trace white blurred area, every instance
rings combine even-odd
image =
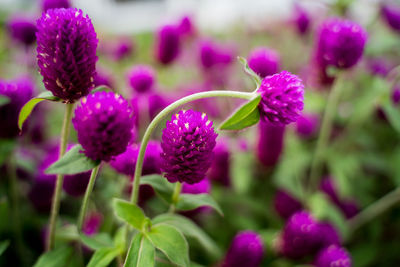
[[[191,15],[198,27],[203,30],[216,32],[220,32],[239,23],[245,23],[255,27],[259,24],[271,23],[288,19],[292,13],[294,4],[297,3],[317,16],[323,16],[327,8],[335,0],[137,0],[133,1],[99,0],[72,0],[73,5],[85,11],[92,19],[95,25],[105,31],[120,34],[127,34],[153,30],[163,23],[174,23],[180,17],[184,15]],[[360,22],[366,24],[374,14],[378,0],[355,0],[351,8],[351,14]],[[23,8],[38,12],[39,0],[0,0],[0,9],[15,10]]]

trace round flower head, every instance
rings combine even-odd
[[[302,204],[294,197],[290,194],[283,190],[278,190],[275,195],[274,200],[274,207],[277,212],[282,218],[287,219],[293,215],[295,213],[301,210],[302,210]]]
[[[319,63],[320,66],[333,66],[342,69],[346,69],[352,67],[359,61],[362,56],[367,39],[367,32],[358,24],[349,20],[345,20],[336,18],[332,18],[327,20],[321,25],[317,39],[316,59]]]
[[[212,181],[216,181],[223,185],[228,186],[230,185],[230,156],[229,145],[227,140],[220,137],[214,150],[214,158],[211,165],[210,169],[207,175]]]
[[[268,121],[274,124],[288,124],[297,120],[304,106],[303,102],[304,86],[301,79],[297,76],[283,70],[282,72],[266,77],[262,82],[258,92],[262,98],[259,107],[260,114],[263,121]]]
[[[381,13],[383,17],[383,18],[388,25],[389,26],[394,30],[398,32],[400,32],[400,6],[392,3],[388,4],[383,4],[381,8]]]
[[[172,25],[166,25],[161,27],[157,34],[156,53],[156,57],[159,62],[164,65],[170,64],[176,59],[180,52],[180,37],[179,32],[177,27]]]
[[[319,116],[316,114],[302,114],[304,115],[300,116],[296,123],[296,131],[299,136],[303,138],[309,138],[315,136],[318,130],[319,126]]]
[[[155,73],[153,69],[149,66],[143,65],[139,65],[134,67],[129,71],[128,76],[129,83],[132,88],[138,93],[142,93],[147,92],[151,90],[155,81]]]
[[[127,101],[121,96],[112,92],[98,92],[85,97],[81,101],[81,105],[76,108],[75,112],[75,116],[72,121],[77,133],[79,142],[82,146],[87,157],[96,160],[108,161],[125,151],[132,137],[134,121],[132,110]]]
[[[321,241],[320,246],[323,248],[334,244],[335,245],[340,245],[341,243],[341,239],[338,232],[332,224],[326,222],[324,223],[319,223]]]
[[[315,266],[318,267],[351,267],[352,261],[351,263],[351,258],[348,252],[343,248],[336,245],[332,245],[325,248],[319,252],[315,260]]]
[[[181,19],[178,26],[178,30],[181,36],[191,36],[195,34],[196,30],[193,24],[192,19],[190,16],[185,16],[181,18]]]
[[[162,169],[165,173],[165,177],[171,182],[185,182],[189,184],[197,183],[204,179],[207,171],[211,165],[213,154],[213,150],[216,144],[216,139],[217,135],[214,130],[213,126],[213,122],[209,120],[206,114],[191,110],[183,110],[172,116],[172,119],[166,123],[166,127],[163,131],[162,136],[162,152],[161,156],[163,160]]]
[[[300,34],[305,34],[309,30],[310,22],[310,17],[308,13],[301,7],[298,5],[297,4],[295,8],[295,12],[294,19],[295,25],[297,29]]]
[[[116,42],[112,48],[111,53],[113,59],[117,61],[122,60],[128,57],[133,53],[135,46],[134,42],[129,38],[123,37]]]
[[[8,29],[12,38],[16,41],[27,46],[31,45],[32,44],[36,41],[36,33],[37,29],[35,24],[32,20],[22,17],[13,17],[8,23]]]
[[[0,96],[3,96],[9,99],[8,103],[0,106],[0,138],[13,138],[17,136],[19,131],[17,121],[18,123],[18,119],[19,113],[23,105],[32,97],[34,89],[34,85],[33,81],[29,78],[25,77],[21,77],[13,81],[0,81]]]
[[[84,221],[82,228],[82,231],[84,234],[89,236],[98,233],[100,227],[103,221],[103,216],[101,213],[93,212],[89,214],[88,214]]]
[[[50,9],[63,8],[69,8],[70,6],[69,0],[42,0],[42,10],[45,12]]]
[[[38,30],[37,35],[37,56],[39,68],[46,89],[50,91],[56,96],[62,99],[66,102],[71,103],[80,98],[87,95],[94,86],[95,67],[97,59],[96,52],[98,41],[91,21],[88,16],[84,16],[81,10],[72,8],[66,9],[51,9],[44,13],[37,23]]]
[[[199,47],[200,51],[200,61],[203,68],[203,69],[208,70],[212,68],[217,65],[220,66],[226,65],[230,64],[233,60],[233,54],[231,50],[227,47],[220,45],[208,40],[209,41],[205,41],[201,42]]]
[[[258,234],[251,231],[242,231],[237,234],[234,238],[226,255],[223,264],[222,262],[222,267],[244,267],[242,266],[251,267],[256,267],[260,266],[263,256],[263,242],[261,238]]]
[[[261,47],[254,49],[250,54],[248,58],[248,64],[251,69],[262,78],[277,73],[279,66],[280,59],[278,53],[273,50],[267,48]]]
[[[276,125],[266,122],[261,121],[259,124],[258,136],[256,154],[258,159],[264,166],[269,167],[275,166],[279,159],[283,149],[284,143],[285,125]]]
[[[318,223],[315,220],[307,211],[301,211],[294,214],[290,218],[287,222],[283,230],[282,237],[282,242],[283,242],[281,251],[284,256],[295,259],[300,258],[309,254],[313,253],[318,247],[320,243],[320,231]]]
[[[386,77],[389,73],[393,66],[384,58],[372,58],[367,61],[367,68],[372,75],[378,75],[376,76]]]

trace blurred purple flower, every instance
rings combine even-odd
[[[147,65],[137,65],[130,69],[130,70],[127,75],[129,83],[132,89],[137,93],[143,93],[148,92],[153,89],[153,86],[155,82],[155,72],[152,67],[151,67]]]
[[[400,5],[392,3],[386,3],[382,4],[381,9],[381,14],[387,25],[395,31],[400,33]]]
[[[400,102],[400,86],[395,86],[392,91],[391,97],[393,104],[398,105]]]
[[[13,39],[14,40],[24,45],[29,46],[33,44],[36,40],[36,36],[37,28],[34,20],[30,19],[26,17],[19,16],[17,17],[13,17],[8,21],[7,26],[8,30],[10,34]]]
[[[280,59],[279,54],[275,51],[271,49],[263,47],[258,47],[251,51],[248,57],[248,64],[251,69],[262,78],[267,76],[272,75],[278,72],[280,63]]]
[[[63,8],[67,8],[71,7],[69,0],[42,0],[41,4],[42,6],[42,11],[45,12],[50,9]]]
[[[327,222],[322,222],[324,223],[319,223],[320,233],[320,239],[321,237],[320,246],[323,248],[332,245],[340,245],[341,243],[341,239],[338,232],[337,231],[333,225]]]
[[[200,51],[200,61],[202,66],[204,70],[210,69],[217,65],[221,66],[226,65],[227,65],[233,62],[233,51],[226,46],[223,46],[219,44],[217,44],[209,40],[206,40],[201,42],[199,47]]]
[[[314,137],[317,133],[319,129],[320,119],[319,115],[315,114],[302,114],[299,118],[296,123],[296,131],[299,136],[303,138],[309,138]]]
[[[109,87],[110,89],[114,89],[114,81],[112,75],[109,73],[103,70],[97,70],[96,75],[95,73],[93,84],[94,82],[94,87],[105,86]]]
[[[231,182],[230,179],[230,152],[228,140],[223,138],[219,138],[214,149],[214,157],[210,168],[207,175],[210,180],[215,181],[225,186],[229,186]]]
[[[92,212],[87,215],[85,219],[82,227],[82,231],[85,235],[90,236],[95,234],[98,233],[100,227],[103,221],[103,215],[100,213],[96,212]]]
[[[111,53],[114,60],[118,61],[122,60],[131,56],[134,50],[135,46],[134,42],[129,38],[123,37],[118,40],[112,46]]]
[[[271,167],[275,165],[278,161],[282,152],[284,143],[284,139],[285,127],[284,125],[274,125],[270,123],[266,122],[260,122],[258,130],[258,137],[256,153],[258,159],[263,165],[267,167]]]
[[[303,35],[304,34],[305,34],[309,31],[311,19],[310,20],[310,15],[306,11],[305,9],[298,5],[295,6],[294,21],[295,25],[298,32]]]
[[[178,25],[178,30],[180,35],[186,37],[187,35],[187,37],[195,35],[196,31],[195,27],[193,24],[192,19],[191,17],[186,15],[182,17]]]
[[[164,65],[167,65],[171,63],[176,59],[179,54],[181,49],[180,36],[179,31],[177,27],[173,25],[164,25],[158,30],[156,38],[156,58],[158,62]]]
[[[367,61],[367,69],[372,73],[370,74],[379,76],[383,77],[386,77],[390,71],[392,67],[390,63],[384,58],[372,58]]]
[[[274,207],[277,212],[282,218],[286,219],[290,218],[293,214],[301,210],[302,210],[303,207],[300,201],[287,192],[283,190],[278,189],[275,195],[273,203]]]
[[[340,267],[351,267],[352,263],[351,258],[347,250],[339,246],[335,245],[331,245],[321,250],[316,257],[315,262],[315,266],[318,267],[333,267],[331,266]]]

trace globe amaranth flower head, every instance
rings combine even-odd
[[[311,22],[310,16],[306,10],[300,6],[296,4],[295,8],[294,21],[297,31],[301,34],[306,34],[310,27],[310,20]]]
[[[134,122],[134,117],[131,108],[126,100],[121,96],[112,92],[97,92],[81,99],[81,105],[76,108],[74,117],[72,121],[77,133],[79,142],[83,148],[86,156],[94,160],[98,160],[109,161],[114,157],[124,152],[132,138]]]
[[[337,245],[331,245],[321,250],[316,257],[315,262],[316,263],[314,263],[316,267],[333,267],[331,266],[340,267],[351,267],[352,263],[351,258],[347,250]]]
[[[132,68],[128,73],[128,78],[130,86],[138,93],[142,93],[147,92],[151,90],[154,84],[155,80],[155,72],[150,66],[144,65],[137,65]]]
[[[28,19],[29,18],[18,16],[20,17],[14,17],[9,20],[7,24],[8,27],[7,27],[10,34],[13,39],[14,40],[18,42],[27,46],[32,45],[36,40],[36,34],[37,28],[35,23],[34,20]]]
[[[331,223],[327,222],[321,222],[320,224],[319,222],[320,234],[320,239],[321,237],[320,246],[323,248],[329,246],[333,244],[336,245],[340,245],[341,243],[341,238],[338,232],[334,226]]]
[[[217,142],[216,146],[214,150],[214,158],[212,162],[211,166],[206,176],[213,181],[221,184],[225,186],[229,186],[231,182],[230,175],[230,169],[231,163],[229,145],[228,140],[223,138],[219,138]]]
[[[263,121],[278,125],[288,124],[297,120],[304,106],[303,102],[304,86],[301,79],[297,76],[285,71],[280,72],[280,73],[265,77],[257,91],[261,96],[261,100],[259,104],[259,109],[261,118]]]
[[[300,201],[289,193],[284,190],[279,189],[276,193],[274,199],[274,207],[276,211],[282,218],[287,219],[293,215],[295,213],[301,210],[302,210],[303,207]]]
[[[381,9],[381,14],[383,18],[390,28],[391,27],[395,32],[400,32],[400,5],[395,4],[391,2],[392,3],[386,3],[382,4]]]
[[[217,133],[214,131],[213,122],[209,120],[207,114],[191,110],[183,110],[172,116],[171,120],[167,122],[162,134],[162,152],[161,156],[163,160],[162,165],[162,169],[165,173],[165,177],[171,182],[185,182],[189,184],[197,183],[204,179],[207,171],[211,165],[213,154],[213,150],[216,144]]]
[[[242,231],[237,234],[234,238],[222,264],[222,267],[244,267],[242,266],[251,267],[256,267],[260,266],[263,256],[263,242],[261,238],[257,233],[250,231]]]
[[[367,40],[367,33],[362,26],[352,21],[336,18],[329,18],[320,27],[317,39],[316,54],[316,59],[320,66],[326,67],[327,66],[333,66],[340,69],[346,69],[352,67],[359,61],[363,54],[365,45]]]
[[[71,7],[70,2],[69,0],[42,0],[41,4],[42,8],[43,11],[45,12],[50,9],[63,8],[67,8]]]
[[[306,139],[315,136],[319,129],[320,119],[319,115],[318,114],[314,114],[308,113],[310,114],[302,114],[299,118],[296,123],[296,133],[302,138]]]
[[[277,73],[279,68],[280,60],[279,54],[275,51],[271,49],[263,47],[258,47],[250,52],[248,59],[248,64],[251,69],[262,78]]]
[[[37,35],[37,58],[40,72],[43,77],[43,82],[46,89],[50,91],[56,96],[64,100],[65,102],[72,103],[83,96],[86,96],[94,86],[94,77],[96,73],[95,67],[97,59],[96,52],[98,41],[94,28],[91,21],[88,16],[84,16],[81,10],[72,8],[66,9],[63,8],[59,9],[51,9],[44,13],[37,23],[38,30]]]
[[[165,25],[161,27],[157,33],[156,42],[156,58],[161,64],[166,65],[170,64],[176,59],[180,52],[181,47],[180,40],[180,36],[178,28],[174,25]]]

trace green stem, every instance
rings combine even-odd
[[[179,197],[182,187],[182,183],[178,182],[176,182],[176,183],[172,197],[172,202],[169,209],[169,213],[174,213],[176,204],[178,203]]]
[[[373,203],[354,217],[348,221],[349,226],[352,231],[358,230],[357,229],[383,213],[396,204],[400,202],[400,187],[399,187],[384,196],[380,199]]]
[[[100,163],[99,165],[92,169],[91,174],[89,181],[83,200],[79,216],[77,225],[79,233],[80,232],[81,232],[86,213],[88,205],[90,195],[93,190],[96,179],[100,167]]]
[[[216,91],[211,91],[196,93],[185,97],[174,102],[161,111],[151,122],[144,133],[139,152],[136,164],[133,182],[131,197],[131,202],[136,204],[138,200],[138,195],[140,182],[140,178],[142,171],[142,167],[145,153],[147,145],[150,139],[153,132],[159,123],[165,119],[169,114],[177,108],[184,104],[188,103],[192,101],[205,98],[216,97],[226,97],[239,98],[249,100],[256,94],[253,92],[250,93],[246,92],[229,91],[221,90],[214,90]]]
[[[61,196],[61,192],[63,181],[64,175],[57,175],[55,190],[53,196],[51,213],[49,225],[49,233],[47,239],[47,244],[46,251],[52,250],[54,246],[55,234],[56,223],[58,215],[60,203]],[[59,155],[60,159],[65,153],[69,136],[69,132],[74,104],[66,104],[66,108],[64,116],[63,126],[62,127],[60,144]]]
[[[336,111],[339,100],[343,86],[344,76],[343,78],[343,73],[339,73],[337,77],[334,85],[329,94],[321,126],[319,136],[317,141],[315,153],[312,161],[310,173],[309,187],[309,191],[311,192],[316,189],[320,174],[323,160],[324,153],[329,140],[333,124],[333,121]]]

